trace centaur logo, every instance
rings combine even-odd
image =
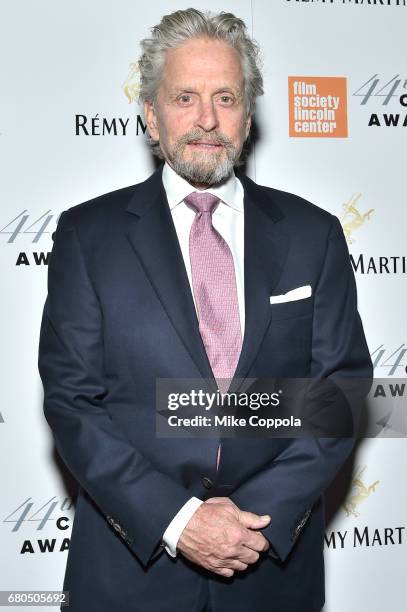
[[[131,63],[129,72],[128,76],[122,85],[123,91],[129,102],[130,103],[138,99],[139,94],[141,85],[140,76],[140,72],[139,67],[137,63]]]
[[[141,75],[138,63],[130,63],[128,76],[122,85],[122,89],[124,94],[128,100],[129,103],[138,102],[139,95],[141,86]],[[147,125],[140,114],[137,114],[136,120],[137,124],[137,129],[136,131],[137,135],[146,133]]]
[[[330,549],[343,549],[347,547],[357,548],[391,546],[405,545],[406,541],[406,529],[404,525],[398,526],[380,526],[378,529],[371,525],[362,526],[358,525],[350,529],[333,531],[326,533],[324,537],[326,547]],[[359,517],[360,514],[357,509],[359,505],[371,496],[375,492],[380,480],[367,482],[362,477],[366,469],[366,465],[361,468],[357,469],[352,480],[351,489],[342,508],[348,517]]]
[[[342,506],[342,510],[345,512],[346,516],[351,516],[357,517],[361,514],[357,511],[357,507],[369,497],[375,491],[380,481],[377,480],[367,485],[362,479],[362,476],[366,469],[366,465],[361,468],[362,469],[356,471],[352,480],[350,491],[347,496],[345,501]]]
[[[351,245],[353,242],[352,233],[360,228],[366,221],[370,219],[370,215],[374,212],[374,208],[364,212],[361,212],[358,207],[358,201],[361,197],[361,193],[354,195],[347,202],[343,204],[343,211],[340,217],[341,222],[347,242]]]
[[[355,273],[364,274],[407,274],[407,257],[404,255],[389,255],[371,256],[365,253],[356,254],[350,253],[350,259],[352,267]],[[338,215],[348,244],[350,245],[355,242],[354,233],[368,222],[376,209],[371,208],[362,210],[359,201],[361,197],[361,193],[354,195],[342,205],[342,213]]]

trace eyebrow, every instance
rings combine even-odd
[[[194,87],[185,86],[168,90],[171,96],[175,96],[181,93],[198,93]],[[237,97],[242,97],[242,92],[241,88],[237,87],[238,88],[233,88],[229,86],[223,86],[225,87],[220,87],[215,90],[214,94],[225,92],[233,93]]]
[[[187,87],[178,87],[175,89],[170,89],[169,92],[171,95],[175,95],[186,91],[189,93],[198,93],[194,87],[190,87],[186,86]],[[219,93],[222,91],[228,91],[235,94],[239,95],[240,92],[241,94],[241,89],[239,87],[235,88],[226,86],[224,87],[218,87],[215,91],[214,93]]]

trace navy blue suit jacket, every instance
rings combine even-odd
[[[219,472],[214,468],[218,439],[158,439],[155,434],[155,378],[211,378],[212,373],[199,331],[188,278],[161,179],[162,166],[144,182],[109,193],[66,210],[59,219],[49,266],[48,291],[42,319],[39,349],[39,369],[44,388],[44,411],[59,453],[80,485],[64,584],[70,595],[72,612],[187,612],[198,611],[203,593],[208,592],[216,612],[266,611],[315,612],[324,602],[323,536],[324,526],[322,494],[352,449],[352,438],[250,439],[224,439]],[[371,362],[357,308],[355,281],[339,219],[296,195],[259,185],[239,173],[244,189],[245,335],[235,377],[290,377],[371,376]],[[205,500],[212,495],[228,495],[240,508],[272,516],[271,525],[264,531],[273,548],[253,567],[226,580],[198,568],[179,555],[175,562],[160,547],[161,536],[177,511],[193,495]],[[269,298],[305,284],[313,287],[312,297],[293,302],[270,305]]]

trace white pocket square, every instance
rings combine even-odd
[[[284,294],[275,296],[270,296],[270,304],[275,304],[298,300],[310,297],[312,294],[312,290],[310,284],[305,286],[299,287],[295,289],[291,290]]]

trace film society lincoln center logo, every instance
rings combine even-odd
[[[289,105],[289,137],[313,137],[323,138],[348,137],[347,106],[347,96],[346,77],[315,77],[289,76],[288,81]]]

